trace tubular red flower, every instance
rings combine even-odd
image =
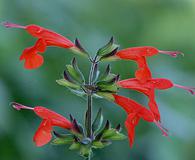
[[[153,56],[159,54],[157,53],[167,54],[173,57],[175,57],[179,54],[183,54],[181,52],[177,51],[166,51],[158,50],[157,48],[149,46],[144,46],[140,47],[134,47],[121,50],[116,53],[116,56],[122,59],[135,60],[139,59],[141,57],[148,57]]]
[[[167,54],[173,57],[175,57],[179,54],[183,54],[181,52],[177,51],[165,51],[159,50],[156,48],[148,46],[144,46],[142,47],[135,47],[124,49],[119,51],[114,55],[118,58],[123,59],[136,61],[137,65],[138,65],[138,69],[135,73],[135,77],[141,82],[143,83],[152,78],[152,75],[150,70],[147,64],[146,59],[148,57],[153,56],[159,54],[157,53]]]
[[[51,131],[52,133],[52,128],[53,126],[57,126],[62,128],[70,130],[73,126],[71,122],[67,119],[59,114],[53,111],[41,106],[37,106],[33,108],[31,107],[25,106],[21,104],[13,102],[12,105],[15,109],[19,110],[24,109],[33,110],[39,117],[43,119],[33,138],[33,140],[38,147],[42,146],[46,144],[51,140],[52,136]]]
[[[30,34],[34,37],[38,38],[38,40],[34,46],[26,48],[23,52],[20,58],[20,60],[25,60],[25,65],[23,66],[27,69],[35,69],[39,67],[43,64],[44,61],[42,56],[38,54],[39,52],[41,53],[45,52],[47,46],[55,46],[65,48],[70,48],[75,47],[74,43],[65,37],[53,31],[42,27],[37,25],[31,24],[32,25],[22,26],[20,25],[7,22],[3,24],[5,25],[4,26],[8,28],[19,28],[24,29]]]
[[[158,106],[155,99],[155,89],[162,90],[168,89],[174,87],[182,88],[183,89],[188,91],[192,94],[194,94],[194,91],[193,91],[195,88],[191,87],[187,87],[175,84],[170,81],[170,80],[162,78],[154,78],[146,81],[146,83],[141,83],[140,80],[139,80],[135,78],[131,78],[129,79],[123,80],[116,83],[120,86],[118,87],[126,88],[130,89],[135,90],[144,94],[149,97],[149,102],[148,104],[155,117],[156,121],[160,121],[160,114],[158,108]]]
[[[135,127],[136,127],[138,123],[141,118],[146,121],[149,122],[154,122],[156,125],[162,132],[164,136],[168,136],[168,131],[164,128],[162,126],[159,122],[156,121],[154,116],[152,112],[140,104],[129,98],[113,94],[113,95],[115,99],[115,103],[122,107],[126,112],[128,115],[128,116],[125,122],[125,125],[127,129],[128,133],[129,140],[130,146],[131,147],[133,146],[135,135]]]

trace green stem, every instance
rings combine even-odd
[[[87,138],[88,136],[91,140],[92,136],[92,92],[93,91],[89,90],[87,96],[87,105],[88,103],[87,110],[87,116],[88,114],[86,121],[88,122],[86,122],[88,127],[87,128]],[[96,60],[97,57],[95,57],[91,62],[91,67],[89,75],[89,78],[88,85],[92,85],[93,83],[94,71],[96,63],[97,63]]]
[[[87,159],[87,160],[91,160],[91,155],[90,153]]]

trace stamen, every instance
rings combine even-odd
[[[161,125],[160,123],[155,120],[154,122],[161,131],[162,131],[164,137],[165,135],[167,138],[168,134],[168,130]]]
[[[11,106],[17,110],[25,109],[34,110],[34,108],[26,106],[23,105],[15,102],[11,102],[10,105],[13,105]]]
[[[159,50],[159,53],[169,55],[173,57],[177,57],[178,54],[179,56],[179,54],[183,56],[184,56],[184,53],[177,51],[165,51]]]
[[[185,90],[189,92],[193,95],[195,95],[195,90],[194,92],[195,88],[195,87],[188,87],[176,84],[174,84],[174,87],[180,88]]]
[[[20,28],[25,29],[27,27],[20,25],[8,22],[3,22],[2,25],[3,25],[7,28]]]

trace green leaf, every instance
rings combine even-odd
[[[96,149],[100,149],[105,147],[105,145],[100,141],[95,141],[92,143],[92,147]]]
[[[75,41],[75,45],[78,50],[79,50],[80,54],[83,54],[84,56],[88,56],[88,52],[84,49],[80,42],[78,38],[76,38]]]
[[[82,97],[86,95],[86,93],[85,92],[81,90],[77,90],[69,88],[70,91],[78,96]]]
[[[97,132],[101,127],[103,123],[103,117],[101,108],[100,108],[93,122],[92,126],[92,130],[93,132]]]
[[[81,55],[87,58],[88,57],[88,53],[87,52],[82,46],[79,40],[76,38],[75,42],[75,46],[70,48],[69,49],[75,53],[79,55]]]
[[[72,83],[71,82],[64,79],[58,79],[60,80],[56,80],[56,81],[58,84],[63,86],[68,87],[75,89],[80,89],[80,86],[76,84]]]
[[[70,144],[75,141],[74,140],[74,139],[72,135],[63,135],[63,138],[55,138],[51,143],[51,144],[56,145],[61,145]]]
[[[114,93],[118,91],[118,86],[116,84],[110,85],[101,85],[103,84],[99,85],[98,86],[100,92],[113,92]]]
[[[114,75],[112,78],[106,79],[102,81],[99,81],[96,85],[101,87],[101,86],[105,87],[103,86],[113,85],[119,80],[120,76],[118,75]]]
[[[77,142],[76,142],[72,143],[72,145],[68,148],[71,150],[79,150],[81,146],[82,145]]]
[[[109,74],[101,79],[101,81],[110,81],[118,75],[110,73]]]
[[[111,125],[109,120],[107,120],[105,125],[101,131],[95,136],[95,140],[99,141],[100,140],[101,140],[105,131],[110,129]]]
[[[115,133],[117,134],[115,134],[108,139],[110,140],[123,140],[127,138],[124,134],[117,132]]]
[[[98,92],[96,93],[100,98],[104,98],[111,101],[115,101],[115,100],[114,96],[110,93],[102,92]]]
[[[66,65],[66,67],[68,71],[68,72],[72,78],[73,79],[76,81],[80,82],[78,83],[83,83],[84,81],[83,77],[81,75],[79,71],[78,73],[78,69],[77,71],[72,65]]]
[[[90,157],[88,156],[92,154],[92,151],[90,147],[86,146],[84,146],[82,145],[80,149],[80,155],[87,158],[88,157]]]
[[[105,147],[110,145],[111,144],[113,143],[109,140],[103,140],[101,141]]]
[[[116,129],[111,128],[106,130],[103,132],[102,138],[104,139],[108,139],[116,134]]]
[[[111,69],[110,64],[108,64],[104,73],[102,75],[101,73],[100,80],[104,80],[110,73]]]
[[[98,64],[96,63],[94,67],[94,73],[93,76],[94,74],[93,79],[94,82],[98,79],[100,72],[98,69]]]
[[[100,56],[104,56],[111,53],[112,51],[119,47],[118,45],[114,44],[114,40],[112,36],[110,40],[105,46],[104,46],[98,50],[97,55]]]

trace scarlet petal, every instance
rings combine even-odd
[[[135,78],[129,78],[131,79],[122,80],[117,82],[118,85],[123,88],[126,88],[134,90],[145,93],[149,93],[147,92],[149,91],[147,83],[143,84],[140,84],[139,80]]]
[[[135,135],[135,128],[138,123],[140,118],[136,116],[136,113],[131,113],[133,114],[129,114],[125,122],[125,126],[128,132],[129,141],[130,147],[132,147],[134,143]]]
[[[40,125],[33,138],[33,140],[36,144],[36,146],[40,147],[46,144],[51,140],[52,136],[51,132],[52,130],[51,122],[48,120],[43,120]]]
[[[43,39],[39,39],[36,43],[35,46],[36,50],[43,53],[44,52],[46,51],[47,44],[46,43]]]
[[[155,118],[152,112],[146,108],[142,108],[140,109],[138,115],[139,113],[139,117],[143,118],[145,121],[149,122],[153,122]]]
[[[150,109],[154,115],[156,121],[160,121],[160,114],[157,103],[156,104],[155,96],[155,92],[153,88],[150,92],[149,96],[148,94],[149,101],[148,106],[149,104]]]
[[[150,69],[148,67],[142,68],[141,68],[137,70],[136,69],[135,76],[140,82],[140,83],[144,83],[151,79],[152,77],[152,75]]]
[[[38,68],[43,64],[44,60],[42,56],[38,54],[32,54],[34,55],[29,56],[25,61],[24,67],[27,69],[34,69]]]
[[[113,94],[113,95],[115,99],[115,103],[116,103],[124,109],[127,113],[128,114],[132,113],[133,111],[134,113],[139,111],[140,109],[144,108],[142,105],[131,99],[123,96]]]
[[[145,46],[141,47],[135,47],[129,48],[122,50],[121,50],[116,53],[116,57],[117,56],[122,59],[136,60],[137,58],[145,56],[152,56],[158,54],[158,49],[157,49],[153,47],[148,46]]]
[[[148,67],[149,69],[147,62],[146,57],[143,56],[138,58],[137,59],[136,61],[138,65],[138,68],[144,68]]]
[[[42,27],[37,25],[32,24],[27,26],[26,25],[26,29],[31,35],[40,39],[43,39],[47,44],[47,46],[56,46],[66,48],[70,48],[74,46],[74,43],[70,41],[70,40],[63,36],[53,31]]]
[[[162,78],[154,78],[156,79],[152,79],[151,82],[154,88],[162,90],[170,88],[172,88],[174,85],[170,80]]]
[[[70,129],[72,127],[72,123],[67,119],[61,115],[55,112],[44,107],[38,106],[37,105],[34,109],[34,111],[37,115],[43,119],[49,119],[51,122],[52,126],[58,126],[66,129]]]

